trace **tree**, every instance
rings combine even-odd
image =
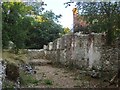
[[[114,38],[118,37],[118,34],[115,32],[120,32],[120,24],[119,26],[120,20],[120,2],[78,2],[77,1],[76,6],[80,12],[80,15],[84,16],[84,17],[89,24],[89,27],[88,27],[90,31],[93,31],[98,33],[99,32],[106,32],[107,36],[107,44],[110,45],[111,45],[111,44],[114,40]],[[71,3],[67,3],[67,5],[69,4]]]
[[[31,15],[32,14],[38,15],[42,14],[42,12],[46,9],[43,7],[48,5],[46,4],[42,1],[41,2],[35,1],[36,2],[30,1],[32,2],[26,2],[26,5],[34,7],[32,9]]]
[[[61,14],[59,15],[54,15],[56,14],[51,11],[47,11],[45,12],[44,12],[43,16],[47,18],[48,20],[56,22],[59,22],[59,18],[63,17],[62,16]]]
[[[67,27],[65,28],[64,29],[64,33],[69,33],[70,31],[71,30]]]
[[[27,6],[23,3],[19,2],[4,2],[2,5],[2,24],[3,28],[2,32],[3,46],[4,47],[8,45],[8,41],[11,41],[9,40],[13,41],[16,46],[16,47],[21,48],[25,47],[24,46],[24,41],[26,38],[26,33],[25,29],[28,29],[24,27],[29,26],[29,25],[24,22],[25,18],[27,17],[26,15],[30,13],[31,7]]]
[[[59,37],[61,32],[63,31],[63,29],[61,25],[56,22],[59,22],[59,17],[60,19],[61,15],[56,15],[51,11],[47,11],[43,13],[39,14],[41,13],[37,13],[37,10],[39,11],[37,8],[36,10],[34,5],[33,7],[32,5],[20,2],[4,2],[2,5],[3,12],[2,10],[3,17],[2,21],[3,29],[3,36],[2,34],[3,42],[3,48],[8,47],[8,42],[11,41],[15,44],[16,48],[42,48],[44,44],[47,44],[52,41]],[[32,13],[32,12],[36,12],[36,13]]]
[[[57,18],[55,20],[55,16],[54,18],[55,14],[51,11],[50,12],[48,11],[46,12],[41,15],[35,15],[32,27],[31,28],[30,30],[29,28],[28,37],[29,37],[26,41],[26,46],[29,48],[43,48],[43,45],[47,44],[52,41],[59,37],[60,36],[59,33],[61,33],[63,30],[62,26],[56,23],[55,21]]]

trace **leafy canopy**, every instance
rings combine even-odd
[[[56,22],[59,22],[59,17],[60,19],[61,15],[56,15],[51,11],[42,12],[36,3],[32,5],[31,3],[15,2],[4,2],[2,5],[2,17],[3,15],[2,24],[3,28],[2,33],[3,43],[3,47],[6,48],[8,47],[8,42],[11,41],[14,43],[17,48],[42,48],[44,44],[48,44],[47,43],[52,41],[59,37],[61,32],[63,32],[63,27]]]

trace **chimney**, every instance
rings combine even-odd
[[[78,17],[78,9],[77,8],[73,8],[72,12],[73,10],[73,32],[76,32],[76,29],[79,24],[78,20],[79,22]]]
[[[78,13],[78,9],[77,8],[73,8],[72,12],[73,10],[73,32],[75,33],[76,32],[85,30],[85,29],[89,24],[89,22],[88,24],[84,18],[84,16],[80,16]]]

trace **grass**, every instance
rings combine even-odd
[[[44,79],[44,84],[49,85],[53,85],[53,82],[52,81],[48,79]]]
[[[14,86],[15,86],[13,82],[9,81],[3,81],[2,84],[2,90],[14,90]]]
[[[22,63],[26,63],[27,58],[27,54],[23,53],[18,54],[14,54],[14,53],[7,50],[3,50],[2,55],[3,55],[3,59],[7,61],[8,62],[16,64]],[[22,53],[22,50],[21,51]]]
[[[35,79],[33,75],[25,73],[26,72],[21,71],[20,74],[20,81],[21,85],[26,86],[33,84],[31,85],[36,85],[40,82],[39,81]]]

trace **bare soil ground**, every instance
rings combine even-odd
[[[108,87],[108,85],[109,83],[100,79],[92,78],[91,77],[86,75],[82,73],[80,73],[80,70],[71,70],[71,71],[67,69],[53,66],[49,64],[43,64],[47,62],[46,60],[41,59],[40,58],[39,63],[41,63],[41,65],[38,65],[34,64],[36,65],[35,68],[35,69],[37,72],[35,75],[36,79],[40,81],[39,82],[38,85],[37,85],[33,87],[40,88],[73,88],[77,87],[84,88],[88,88],[103,87]],[[38,59],[37,62],[38,64]]]

